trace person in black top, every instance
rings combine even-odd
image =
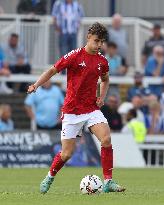
[[[108,123],[110,126],[111,131],[116,132],[116,131],[120,131],[123,125],[122,124],[122,120],[121,115],[118,113],[117,108],[118,110],[119,101],[118,97],[114,95],[110,95],[108,98],[107,103],[101,107],[101,110],[108,122]]]
[[[41,15],[45,15],[47,11],[46,10],[47,4],[46,0],[20,0],[17,7],[17,13],[22,14],[32,14]]]
[[[164,37],[161,33],[161,25],[156,23],[155,25],[154,23],[154,26],[152,30],[152,36],[148,39],[150,40],[146,41],[144,47],[142,51],[142,60],[144,66],[148,58],[152,53],[153,49],[156,45],[160,45],[164,47]]]

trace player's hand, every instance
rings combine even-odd
[[[37,87],[33,84],[29,86],[27,90],[28,95],[29,94],[33,92],[36,92]]]
[[[104,104],[104,100],[99,97],[98,96],[96,103],[98,107],[102,107]]]

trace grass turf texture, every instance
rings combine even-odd
[[[47,170],[45,169],[0,169],[0,205],[93,205],[120,205],[164,205],[164,169],[114,169],[114,179],[121,184],[123,184],[127,189],[125,193],[114,193],[95,195],[81,195],[79,188],[80,181],[85,175],[90,174],[94,174],[98,175],[102,178],[101,169],[99,168],[64,168],[58,175],[50,190],[47,194],[43,195],[39,194],[39,185],[41,180],[46,176]]]

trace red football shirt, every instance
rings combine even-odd
[[[96,93],[98,80],[101,75],[109,71],[108,62],[104,56],[98,53],[94,55],[92,55],[86,52],[84,48],[80,48],[75,50],[74,50],[64,56],[58,61],[56,63],[54,66],[58,71],[59,72],[63,70],[63,69],[67,69],[67,90],[65,99],[64,104],[62,109],[63,113],[76,114],[78,115],[81,114],[89,113],[95,110],[98,110],[99,108],[96,104]]]

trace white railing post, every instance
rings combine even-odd
[[[45,31],[45,37],[44,41],[45,47],[45,52],[44,63],[44,67],[49,64],[49,42],[50,30],[48,18],[47,16],[43,24],[41,25],[44,25],[45,29],[44,27]]]
[[[77,39],[77,47],[82,47],[83,45],[84,29],[84,25],[81,25],[78,32]]]
[[[16,33],[20,35],[21,31],[21,23],[20,16],[18,14],[15,19],[16,31]]]
[[[134,49],[134,55],[135,63],[134,61],[135,65],[135,69],[138,70],[142,69],[141,68],[141,57],[140,52],[141,54],[140,45],[140,32],[139,34],[140,30],[140,26],[138,20],[136,20],[134,24],[134,46],[135,44]]]

